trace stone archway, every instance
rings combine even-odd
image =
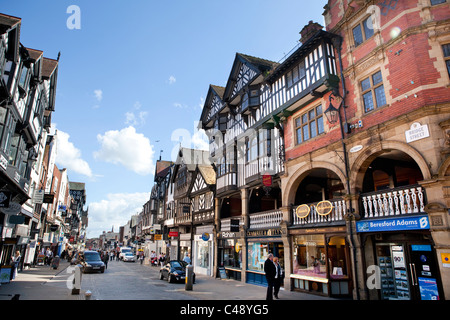
[[[397,151],[407,155],[417,164],[422,174],[424,180],[427,180],[431,178],[431,172],[424,157],[415,149],[409,145],[405,143],[397,141],[383,141],[367,147],[356,159],[351,167],[350,174],[350,188],[352,194],[358,194],[362,189],[363,180],[367,170],[372,162],[377,158],[385,154],[395,151]]]
[[[290,177],[287,182],[282,184],[282,200],[283,206],[287,207],[295,202],[295,196],[298,188],[301,182],[309,175],[312,170],[317,169],[324,169],[328,170],[332,172],[337,176],[345,186],[345,175],[339,167],[331,163],[326,162],[322,161],[317,161],[315,162],[311,162],[309,165],[303,166],[296,170]]]

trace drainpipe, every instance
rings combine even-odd
[[[345,125],[347,129],[348,127],[347,118],[345,110],[345,100],[347,92],[345,85],[345,81],[343,73],[343,68],[341,52],[342,43],[342,39],[340,36],[333,38],[333,45],[337,48],[338,54],[339,63],[340,71],[341,84],[343,91],[342,100],[338,110],[341,134],[341,139],[344,156],[344,162],[346,178],[346,185],[349,195],[350,193],[349,171],[348,164],[348,158],[346,149],[346,145],[344,140],[345,136],[340,112],[341,106],[344,111],[344,115]],[[356,260],[356,248],[354,244],[353,235],[352,222],[355,216],[353,213],[353,208],[351,198],[349,204],[349,212],[350,222],[349,226],[350,240],[353,251],[353,267],[355,271],[355,279],[356,299],[359,300],[360,298],[358,280],[358,272]]]

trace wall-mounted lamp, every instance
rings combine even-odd
[[[339,109],[341,107],[342,103],[338,106],[338,108],[334,107],[331,101],[331,100],[335,99],[330,94],[329,100],[329,104],[328,108],[324,111],[324,113],[327,119],[330,124],[335,124],[338,120],[341,121],[340,114],[339,113]],[[341,122],[341,124],[343,128],[345,133],[347,133],[347,134],[351,132],[351,128],[350,126],[347,122],[343,123]]]
[[[338,121],[339,111],[333,105],[331,101],[333,99],[334,99],[331,94],[329,98],[329,106],[324,112],[325,115],[329,123],[334,124]]]

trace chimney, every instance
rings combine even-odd
[[[301,37],[300,42],[303,43],[304,43],[316,33],[324,27],[321,25],[311,20],[308,24],[304,26],[302,30],[300,31]]]

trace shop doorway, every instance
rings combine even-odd
[[[398,241],[392,242],[376,243],[376,255],[377,263],[380,269],[380,298],[383,300],[438,300],[443,297],[440,282],[438,266],[436,259],[436,255],[430,243],[424,242],[407,242]]]

